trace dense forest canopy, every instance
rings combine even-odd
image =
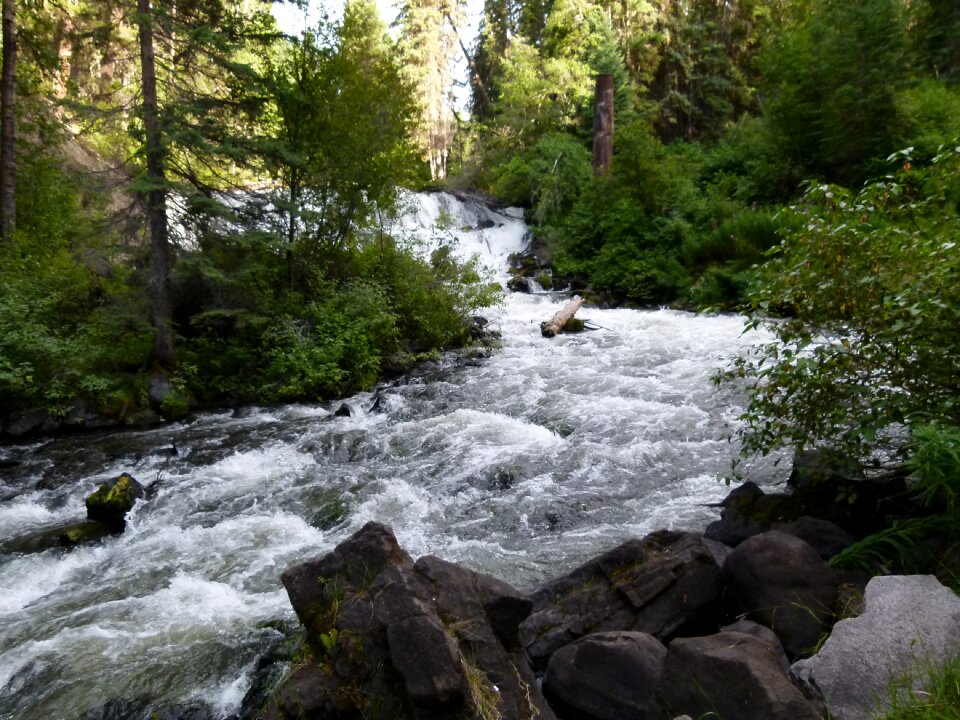
[[[953,287],[954,253],[942,247],[956,227],[955,145],[960,133],[960,5],[947,0],[485,0],[478,37],[468,37],[460,0],[403,0],[391,34],[371,0],[349,0],[338,21],[322,20],[294,38],[280,32],[266,3],[255,0],[69,0],[55,4],[4,0],[0,196],[0,399],[8,415],[38,411],[82,419],[87,410],[125,418],[153,412],[176,418],[192,405],[332,397],[371,385],[384,372],[401,370],[420,355],[466,341],[468,312],[497,298],[474,270],[441,253],[427,260],[384,231],[402,189],[444,184],[524,206],[556,274],[588,288],[591,299],[609,304],[737,307],[798,318],[781,340],[802,356],[813,328],[842,322],[839,333],[862,357],[836,359],[842,379],[877,363],[889,347],[868,319],[881,317],[912,343],[899,377],[878,380],[899,390],[852,418],[854,403],[836,403],[830,420],[818,425],[808,416],[817,401],[793,390],[814,387],[780,363],[780,377],[745,362],[736,371],[759,382],[752,449],[763,451],[782,443],[872,438],[921,411],[929,421],[951,423],[955,340],[944,337],[957,304],[936,295]],[[616,114],[612,171],[595,178],[589,152],[596,75],[613,77]],[[454,101],[457,62],[468,68],[471,102],[466,110]],[[929,275],[915,295],[891,307],[895,286]],[[930,380],[940,383],[927,404],[900,402]],[[923,346],[947,348],[937,362],[914,363]],[[855,291],[877,280],[888,290],[853,301]],[[807,309],[812,286],[827,305]]]

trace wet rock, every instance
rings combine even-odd
[[[125,525],[125,515],[133,506],[136,500],[143,498],[145,494],[144,489],[140,483],[127,473],[123,473],[118,477],[101,484],[97,490],[85,499],[87,515],[90,520],[97,521],[121,530]]]
[[[150,720],[215,720],[215,715],[205,706],[193,704],[180,704],[156,709],[152,709],[147,717]]]
[[[349,417],[353,415],[352,408],[346,403],[342,403],[333,414],[336,417]]]
[[[3,433],[15,437],[19,437],[30,434],[50,432],[58,428],[59,424],[48,412],[40,410],[30,410],[25,412],[10,414],[4,421],[2,427]]]
[[[64,418],[63,423],[67,427],[92,429],[112,426],[117,424],[116,418],[109,418],[90,408],[84,400],[80,398],[75,398],[71,407]]]
[[[585,331],[585,324],[583,320],[575,317],[568,320],[563,327],[563,333],[577,333]]]
[[[349,505],[343,495],[336,491],[329,493],[327,498],[315,513],[311,515],[309,521],[310,525],[320,530],[328,530],[340,524],[349,514]]]
[[[736,622],[721,628],[721,632],[735,632],[753,636],[765,642],[771,649],[777,660],[784,672],[788,672],[790,668],[790,664],[782,645],[779,639],[773,631],[766,627],[758,623],[745,619],[741,619]]]
[[[855,542],[854,538],[835,523],[825,520],[808,516],[803,516],[789,523],[774,523],[772,529],[792,535],[803,540],[816,550],[822,559],[828,560]]]
[[[953,657],[960,646],[960,598],[931,575],[923,576],[882,576],[871,579],[866,588],[864,613],[858,617],[839,621],[816,656],[794,663],[792,670],[797,679],[822,692],[833,720],[869,720],[889,707],[891,680],[912,678],[914,690],[923,688],[926,672]]]
[[[294,628],[281,624],[276,629],[280,634],[272,647],[257,658],[252,674],[250,686],[241,702],[240,709],[230,720],[259,720],[268,701],[281,682],[289,673],[291,665],[303,654],[304,642],[302,630],[298,627]]]
[[[304,626],[314,660],[299,668],[276,692],[267,707],[267,719],[358,717],[362,716],[467,719],[483,716],[553,718],[543,699],[519,642],[517,627],[532,608],[529,599],[506,584],[430,556],[413,563],[387,527],[370,522],[331,553],[288,569],[281,575],[292,604]]]
[[[662,717],[671,718],[683,712],[692,717],[720,717],[728,720],[820,720],[815,708],[791,682],[779,659],[776,647],[766,640],[753,634],[727,630],[711,636],[674,639],[668,646],[657,701],[662,710]]]
[[[531,289],[528,278],[521,276],[513,276],[507,282],[507,289],[512,292],[530,293]]]
[[[554,710],[563,718],[574,717],[580,720],[643,720],[656,717],[652,710],[651,703],[659,683],[667,650],[659,641],[647,633],[627,632],[608,632],[588,635],[556,651],[550,659],[543,682],[544,693]]]
[[[81,716],[81,720],[131,720],[131,718],[140,718],[144,712],[145,708],[145,703],[121,698],[116,698],[108,701],[98,707],[89,709]]]
[[[746,540],[729,555],[722,569],[731,610],[774,630],[788,654],[793,660],[817,646],[822,634],[829,629],[839,581],[835,572],[828,567],[812,547],[797,537],[776,531],[770,531]]]
[[[470,318],[469,331],[471,339],[476,342],[489,344],[494,342],[502,337],[500,332],[491,328],[487,319],[480,316],[473,316]]]
[[[548,583],[533,594],[534,612],[521,626],[521,636],[536,668],[545,669],[550,656],[558,649],[590,633],[628,630],[648,633],[662,641],[671,637],[682,628],[694,625],[706,616],[719,598],[721,587],[720,569],[698,535],[659,530],[641,540],[632,540],[579,567],[568,575]]]
[[[794,520],[793,502],[790,496],[782,494],[765,494],[754,482],[746,482],[731,491],[721,503],[721,519],[710,524],[704,533],[705,537],[725,544],[731,547],[735,547],[745,540],[770,529],[774,522]]]

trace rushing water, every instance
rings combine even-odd
[[[676,311],[580,310],[602,330],[542,339],[538,324],[559,309],[563,296],[512,295],[490,317],[503,334],[503,348],[482,361],[449,360],[434,372],[349,398],[350,418],[331,415],[336,406],[297,405],[201,415],[193,421],[144,431],[96,433],[0,448],[0,457],[21,462],[0,476],[0,541],[84,517],[84,498],[97,484],[126,470],[153,489],[150,500],[137,504],[124,534],[95,545],[31,555],[0,555],[0,719],[72,720],[112,698],[148,698],[168,704],[201,700],[223,717],[236,709],[248,686],[255,656],[277,638],[268,621],[294,619],[278,576],[290,564],[329,550],[370,519],[388,523],[412,555],[435,554],[528,588],[623,540],[660,528],[701,529],[717,514],[708,504],[720,500],[728,490],[716,477],[728,469],[737,448],[725,439],[743,400],[734,390],[714,388],[710,377],[726,356],[743,351],[755,338],[741,336],[742,321],[735,317],[701,317]],[[461,246],[501,270],[506,255],[523,247],[525,228],[516,210],[497,213],[441,195],[419,196],[401,228],[431,225],[427,244],[460,238]],[[754,479],[768,483],[779,481],[771,464],[755,468]]]

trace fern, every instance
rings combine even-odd
[[[829,565],[835,569],[860,570],[873,574],[889,572],[893,567],[903,568],[909,564],[911,559],[915,557],[926,539],[940,533],[949,532],[957,526],[960,516],[953,514],[897,520],[890,527],[868,536],[848,547],[829,560]]]

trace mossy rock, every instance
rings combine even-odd
[[[98,541],[102,538],[117,532],[117,528],[107,523],[92,521],[85,522],[45,529],[23,536],[11,538],[0,543],[0,555],[40,553],[57,547],[71,547],[75,545]]]
[[[133,506],[136,500],[144,497],[145,493],[142,485],[129,474],[124,473],[118,477],[101,484],[97,490],[88,497],[85,502],[89,519],[105,523],[113,527],[122,529],[125,524],[125,515]]]
[[[563,333],[574,333],[583,332],[585,328],[584,320],[574,317],[567,321],[563,328]]]
[[[348,516],[350,508],[346,500],[341,496],[336,496],[331,498],[326,502],[314,513],[309,522],[315,528],[326,531],[340,524]]]
[[[547,290],[551,290],[553,287],[553,278],[551,272],[543,272],[536,275],[535,280],[543,289]]]
[[[108,523],[97,521],[90,521],[72,526],[60,532],[58,538],[61,545],[70,546],[97,541],[109,535],[116,533],[116,527]]]

